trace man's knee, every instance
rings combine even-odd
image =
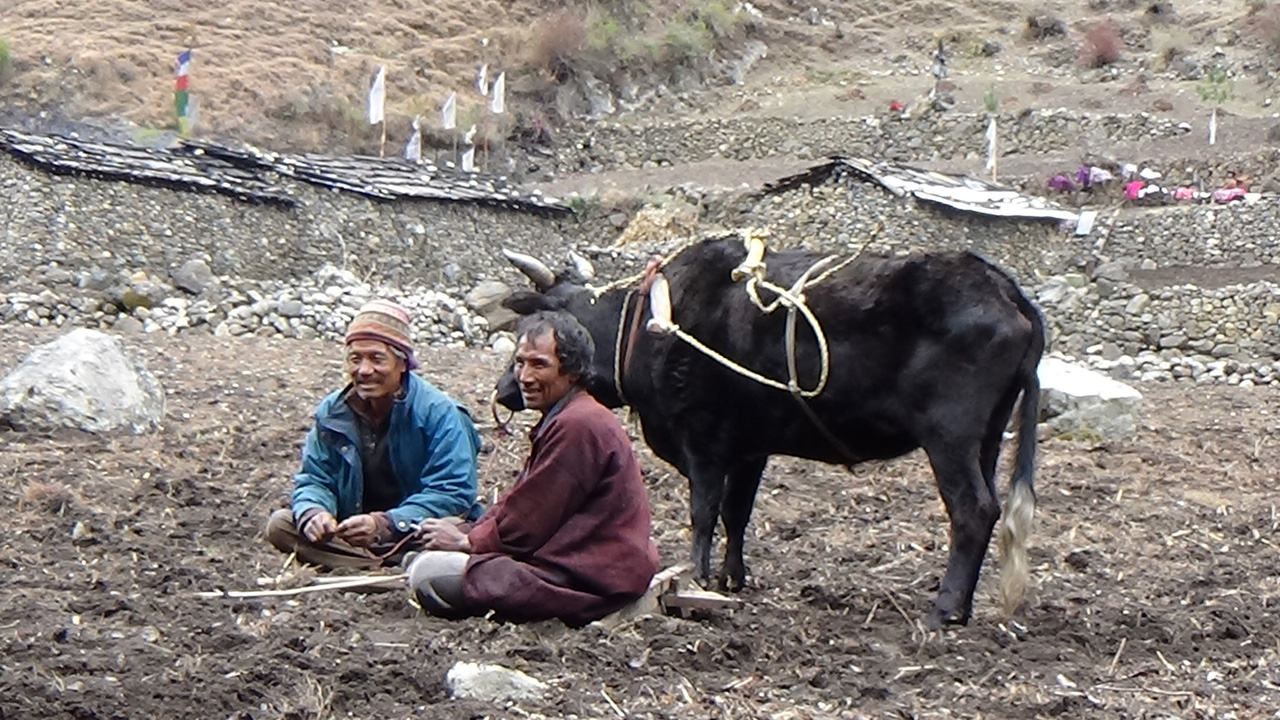
[[[424,551],[415,558],[408,569],[408,582],[423,609],[435,615],[458,616],[465,614],[465,598],[462,591],[463,582],[469,556],[463,552]]]
[[[264,533],[266,540],[277,549],[283,552],[293,552],[301,539],[301,535],[295,525],[292,511],[288,509],[278,509],[272,513],[266,525]]]

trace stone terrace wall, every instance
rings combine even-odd
[[[591,254],[605,279],[639,270],[651,247],[608,248],[626,221],[613,212],[559,220],[510,211],[445,202],[382,203],[302,185],[287,186],[305,202],[293,211],[246,204],[226,197],[50,175],[0,156],[0,322],[114,327],[120,322],[142,330],[248,332],[305,337],[338,333],[342,319],[370,294],[390,291],[429,314],[426,340],[480,344],[490,341],[488,327],[460,303],[479,280],[500,279],[517,288],[528,284],[499,254],[503,247],[519,248],[558,265],[569,246]],[[1280,261],[1272,233],[1280,224],[1280,204],[1152,208],[1102,215],[1095,235],[1080,239],[1051,222],[998,220],[946,210],[892,195],[871,184],[851,181],[769,195],[735,193],[700,196],[690,189],[673,193],[697,209],[700,231],[755,226],[771,230],[773,244],[847,253],[861,249],[874,228],[880,228],[867,249],[873,252],[969,247],[1011,271],[1039,302],[1051,332],[1051,348],[1096,358],[1124,377],[1164,373],[1270,382],[1280,377],[1280,292],[1274,282],[1258,282],[1211,289],[1187,285],[1144,291],[1127,273],[1176,265],[1269,268]],[[170,275],[191,258],[203,258],[215,275],[224,276],[213,291],[186,294],[171,287],[148,308],[119,310],[105,286],[141,275],[139,293],[155,282],[174,284]],[[1230,362],[1249,369],[1232,374],[1214,363]]]
[[[215,274],[255,280],[302,278],[329,264],[399,283],[467,287],[480,277],[518,277],[500,256],[502,246],[515,246],[561,254],[572,241],[576,221],[545,218],[525,213],[459,203],[424,201],[385,203],[289,181],[281,183],[303,203],[293,210],[245,203],[223,196],[47,174],[0,154],[0,288],[22,286],[32,268],[55,264],[74,274],[92,270],[167,275],[189,259],[203,258]]]
[[[851,118],[827,118],[799,122],[793,119],[749,117],[723,118],[699,118],[641,126],[601,122],[579,131],[576,145],[556,149],[555,169],[559,172],[599,171],[645,167],[718,158],[745,160],[787,154],[816,158],[838,153],[899,161],[950,160],[985,157],[987,116],[961,113],[927,114],[911,119],[888,115]],[[1001,154],[1039,154],[1110,146],[1123,141],[1178,137],[1192,131],[1189,125],[1143,113],[1099,116],[1064,110],[1036,110],[999,117]]]

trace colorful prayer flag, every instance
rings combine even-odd
[[[190,100],[188,88],[189,74],[191,59],[191,50],[188,49],[178,54],[175,84],[175,108],[180,136],[185,137],[189,134],[190,120],[189,110]]]
[[[492,92],[491,111],[496,114],[501,114],[505,112],[505,72],[498,75],[493,84]]]
[[[372,81],[368,96],[368,121],[371,126],[385,121],[385,96],[386,92],[385,83],[386,67],[381,65]]]
[[[442,129],[449,130],[456,128],[456,121],[457,99],[456,93],[451,93],[443,105],[441,110],[442,118]]]

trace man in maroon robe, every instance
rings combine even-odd
[[[569,314],[538,313],[521,321],[514,370],[526,408],[542,411],[543,417],[530,433],[532,450],[514,484],[474,525],[426,519],[418,531],[426,549],[409,563],[409,581],[424,611],[446,617],[461,617],[494,611],[498,618],[518,622],[558,618],[572,626],[582,626],[616,610],[643,594],[657,569],[658,557],[651,535],[650,509],[640,470],[628,436],[616,417],[583,389],[595,349],[589,333]]]

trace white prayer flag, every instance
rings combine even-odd
[[[488,96],[487,64],[483,64],[479,69],[476,84],[479,91],[482,96]]]
[[[385,78],[386,70],[385,66],[381,66],[372,81],[368,96],[368,121],[371,126],[385,121],[384,109],[386,89],[385,88]]]
[[[997,130],[996,117],[993,115],[990,120],[986,135],[988,142],[988,154],[985,169],[989,171],[996,167],[997,142]]]
[[[466,152],[461,156],[461,169],[465,172],[475,172],[474,160],[475,156],[475,146],[470,146]]]
[[[493,84],[492,92],[491,111],[495,114],[501,114],[505,112],[505,72],[498,75]]]
[[[416,116],[412,123],[413,133],[405,148],[404,155],[405,159],[420,164],[422,161],[422,140],[419,120]]]
[[[466,132],[463,138],[463,142],[467,144],[474,144],[474,139],[476,132],[476,126],[472,125]]]
[[[446,130],[450,130],[456,128],[456,118],[457,102],[456,93],[452,93],[446,100],[442,108],[442,127]]]
[[[1216,141],[1217,119],[1217,108],[1215,107],[1212,112],[1208,128],[1209,135],[1208,144],[1212,146]]]

